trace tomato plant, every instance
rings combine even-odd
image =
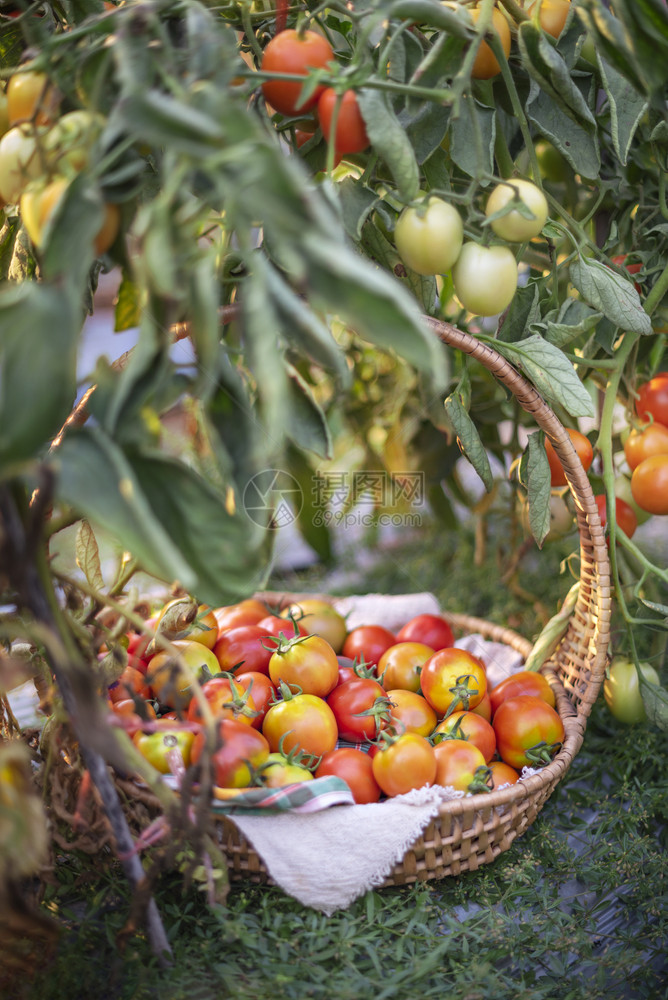
[[[452,277],[456,294],[463,307],[475,315],[484,316],[492,316],[500,313],[508,307],[516,292],[518,278],[517,263],[511,250],[507,246],[496,245],[487,247],[477,243],[470,241],[464,244],[457,260],[452,269]]]
[[[431,647],[434,651],[454,645],[454,635],[451,627],[442,616],[428,613],[423,613],[412,618],[397,632],[397,642],[416,642]]]
[[[324,36],[314,31],[306,30],[302,32],[292,29],[286,29],[273,37],[265,47],[261,62],[261,70],[266,73],[280,73],[307,76],[309,70],[324,67],[334,60],[334,51]],[[324,87],[318,85],[309,97],[302,99],[301,95],[303,83],[277,79],[266,79],[262,85],[263,94],[270,106],[280,113],[290,116],[305,112],[316,106]]]
[[[642,263],[628,264],[626,262],[629,256],[626,254],[612,256],[611,259],[612,263],[619,267],[624,269],[630,275],[636,274],[642,270]],[[642,288],[638,282],[634,282],[634,286],[640,295]]]
[[[633,661],[621,656],[615,656],[608,669],[603,688],[605,702],[612,715],[620,722],[627,724],[635,724],[646,721],[647,716],[638,680],[638,669]],[[640,668],[645,681],[656,686],[660,685],[660,679],[656,670],[649,663],[641,663]]]
[[[490,225],[496,235],[509,242],[522,242],[538,236],[546,222],[548,214],[548,205],[544,194],[536,185],[527,180],[514,178],[496,185],[488,198],[485,211],[488,218],[504,212],[491,220]],[[525,215],[516,204],[528,211],[529,215]]]
[[[444,274],[449,271],[457,259],[461,250],[463,241],[463,225],[461,217],[456,208],[448,202],[437,198],[430,198],[424,203],[414,207],[410,206],[403,210],[396,223],[394,233],[396,247],[404,263],[419,274],[426,275]]]
[[[487,690],[487,685],[485,669],[481,660],[465,650],[452,647],[435,652],[424,664],[421,673],[421,690],[426,699],[439,715],[459,709],[467,710],[475,708],[482,700]]]
[[[565,428],[585,471],[589,469],[593,460],[593,448],[588,438],[578,430],[570,428]],[[551,477],[551,487],[565,486],[567,482],[564,470],[561,461],[557,455],[550,440],[546,437],[545,445]]]
[[[661,515],[668,514],[668,453],[654,455],[643,460],[634,470],[631,480],[631,489],[634,500],[642,509],[652,514]]]
[[[315,774],[316,778],[334,775],[345,781],[349,786],[356,804],[366,804],[377,802],[381,795],[381,790],[374,776],[372,758],[362,750],[351,748],[341,747],[324,754]]]
[[[413,789],[433,784],[436,776],[436,760],[433,748],[425,738],[415,733],[403,733],[397,736],[386,738],[386,741],[373,756],[372,767],[374,777],[383,792],[390,797],[405,794]]]
[[[526,766],[539,767],[551,760],[562,746],[565,736],[564,724],[557,712],[541,698],[531,695],[517,695],[502,702],[494,714],[492,722],[497,738],[497,747],[499,755],[504,762],[517,769]]]

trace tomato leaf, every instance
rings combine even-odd
[[[668,730],[668,693],[663,687],[649,682],[643,677],[642,672],[638,670],[639,688],[643,703],[649,722],[664,730]]]
[[[287,455],[289,472],[294,476],[301,489],[303,504],[297,516],[297,524],[303,537],[325,564],[330,563],[333,555],[331,535],[326,518],[327,508],[317,502],[317,493],[314,489],[314,470],[304,455],[294,446],[288,445]]]
[[[518,28],[518,43],[523,65],[529,74],[567,116],[587,131],[595,132],[596,118],[573,79],[566,63],[556,48],[548,42],[542,30],[532,21],[523,21]]]
[[[362,246],[367,256],[381,264],[385,269],[393,273],[397,279],[407,286],[421,305],[424,312],[432,315],[437,304],[437,286],[435,276],[424,276],[417,273],[406,266],[399,256],[395,247],[373,223],[369,221],[364,225],[362,233]]]
[[[561,304],[557,317],[553,320],[547,317],[545,338],[557,347],[561,348],[584,334],[590,333],[596,327],[602,317],[601,313],[592,309],[580,300],[568,298]]]
[[[470,462],[480,477],[487,492],[491,492],[493,485],[493,477],[488,456],[476,427],[464,406],[457,389],[445,399],[444,406],[456,433],[461,451]]]
[[[286,430],[288,437],[302,450],[311,451],[325,459],[332,459],[332,440],[324,413],[315,400],[305,381],[293,367],[289,366],[287,387],[288,420]]]
[[[430,27],[445,31],[450,35],[466,40],[470,39],[474,36],[469,21],[464,21],[459,15],[458,11],[445,6],[437,0],[396,0],[383,11],[385,18],[406,20],[420,24],[428,24]]]
[[[621,328],[644,335],[652,334],[653,330],[651,320],[643,308],[638,294],[631,280],[620,275],[602,263],[592,258],[586,258],[581,255],[571,262],[569,269],[571,282],[588,303]]]
[[[393,277],[343,246],[313,237],[309,232],[303,242],[313,303],[339,315],[362,337],[383,348],[392,350],[432,378],[435,387],[446,386],[446,364],[442,345],[427,328],[413,298]]]
[[[211,373],[215,371],[219,350],[220,335],[219,306],[216,251],[197,259],[188,270],[188,278],[191,287],[189,297],[192,306],[189,318],[189,336],[196,353],[198,375],[192,392],[205,401],[216,385]]]
[[[522,339],[526,331],[530,329],[531,325],[540,319],[539,284],[531,281],[526,285],[518,288],[505,314],[497,332],[497,338],[505,342],[516,342]]]
[[[121,281],[117,295],[114,314],[114,332],[121,332],[138,326],[140,321],[139,289],[126,270],[123,270]]]
[[[6,285],[0,294],[0,326],[2,333],[0,340],[0,468],[11,462],[27,461],[39,455],[58,432],[70,413],[76,396],[77,378],[77,345],[82,323],[82,315],[78,299],[64,286],[53,286],[31,281]]]
[[[402,198],[409,201],[417,195],[419,188],[419,170],[414,151],[409,139],[392,108],[386,95],[382,91],[361,88],[357,94],[359,108],[365,123],[368,136],[374,149],[387,165],[392,175]]]
[[[88,521],[84,518],[80,521],[75,540],[75,555],[77,564],[84,574],[88,582],[93,589],[100,592],[104,590],[104,581],[101,569],[99,547],[94,533]]]
[[[525,110],[528,118],[545,137],[555,146],[577,173],[588,178],[596,178],[600,170],[600,155],[598,139],[596,133],[591,132],[572,120],[552,99],[550,95],[540,89],[537,83],[532,79]]]
[[[346,231],[352,240],[359,241],[363,226],[379,199],[378,193],[351,177],[346,177],[337,187],[342,213],[342,220]]]
[[[545,436],[541,430],[529,434],[527,445],[520,462],[519,479],[526,489],[529,514],[529,524],[532,535],[540,548],[550,528],[550,514],[551,480],[549,464],[543,441]]]
[[[514,343],[496,342],[497,349],[510,361],[518,366],[531,380],[537,389],[549,403],[559,403],[571,416],[594,416],[595,412],[591,398],[572,365],[561,351],[538,334],[534,334],[528,338]]]
[[[611,137],[615,151],[621,163],[625,165],[628,159],[628,155],[635,132],[648,106],[646,101],[623,75],[598,54],[598,63],[602,84],[609,99]]]
[[[473,177],[494,173],[494,147],[496,135],[496,111],[482,106],[470,96],[465,96],[459,103],[459,115],[450,119],[449,133],[451,143],[450,150],[452,158],[465,173]]]
[[[646,93],[647,87],[644,74],[635,53],[629,43],[629,36],[621,20],[595,0],[583,0],[578,6],[578,15],[594,39],[596,47],[615,68],[641,93]],[[656,59],[654,53],[652,60]]]

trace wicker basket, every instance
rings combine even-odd
[[[582,746],[587,719],[602,683],[607,659],[611,605],[608,552],[590,483],[564,427],[539,395],[501,355],[472,336],[436,320],[428,321],[442,341],[474,357],[505,385],[551,440],[564,468],[575,504],[581,555],[579,594],[566,631],[556,651],[542,668],[554,687],[565,730],[564,745],[553,761],[538,773],[502,790],[445,802],[424,832],[386,878],[383,886],[395,886],[458,874],[492,861],[529,827]],[[221,817],[216,820],[221,842],[228,859],[230,879],[272,883],[261,859],[230,819]],[[526,657],[533,645],[511,630],[466,615],[445,615],[457,631],[480,633],[487,639],[505,643]]]

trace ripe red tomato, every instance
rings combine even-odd
[[[254,671],[267,674],[272,653],[272,649],[268,649],[262,644],[267,642],[267,631],[256,624],[233,627],[221,632],[213,650],[218,662],[220,671],[234,672],[241,671],[245,672]]]
[[[452,647],[454,643],[454,635],[451,627],[447,621],[439,615],[424,613],[414,617],[401,628],[397,634],[397,642],[411,642],[422,643],[436,651],[440,649]]]
[[[438,651],[423,665],[421,676],[421,687],[423,695],[439,715],[446,713],[451,706],[469,711],[481,702],[487,690],[486,673],[482,661],[465,650],[453,647]]]
[[[434,648],[421,642],[407,641],[402,641],[388,648],[379,659],[376,670],[378,678],[385,689],[389,690],[399,688],[415,692],[419,691],[420,685],[420,676],[422,665],[435,652]]]
[[[310,30],[299,32],[293,29],[286,29],[273,37],[264,49],[260,69],[265,72],[293,74],[306,77],[310,69],[325,67],[334,60],[334,53],[330,44],[322,35]],[[300,96],[303,84],[297,82],[274,79],[265,81],[262,85],[263,94],[268,103],[277,111],[290,116],[308,111],[316,105],[325,86],[318,86],[307,100],[301,101]]]
[[[397,642],[396,636],[388,629],[382,626],[374,625],[356,627],[347,635],[342,649],[342,654],[347,657],[359,660],[363,659],[367,663],[377,664],[384,651]]]
[[[657,454],[668,454],[668,426],[655,422],[641,430],[632,430],[624,444],[624,453],[630,469],[634,470],[644,459]]]
[[[492,717],[502,702],[510,698],[520,695],[530,695],[541,698],[554,709],[556,704],[555,693],[544,675],[535,671],[519,671],[506,678],[489,691],[492,711]]]
[[[651,514],[660,515],[668,514],[668,453],[650,457],[641,462],[634,471],[631,480],[631,487],[633,498],[639,507]]]
[[[620,498],[615,498],[615,517],[617,526],[630,538],[634,533],[637,527],[638,522],[637,517],[633,509],[630,505]],[[607,503],[605,495],[596,495],[595,499],[603,529],[607,522]]]
[[[593,458],[593,448],[588,438],[577,430],[567,428],[567,433],[586,472],[590,468]],[[562,464],[550,440],[545,438],[545,447],[551,474],[551,487],[558,487],[568,485]]]
[[[492,50],[487,42],[482,41],[477,51],[471,74],[473,79],[487,80],[501,73],[501,68]],[[511,44],[511,37],[509,25],[502,13],[494,8],[492,16],[492,22],[491,29],[499,36],[505,56],[509,56]],[[480,10],[476,8],[469,11],[475,25],[479,17]]]
[[[668,372],[661,372],[638,388],[638,397],[636,401],[636,412],[640,418],[645,421],[652,419],[668,427]]]
[[[354,90],[346,90],[342,96],[334,125],[334,116],[338,98],[334,88],[327,88],[322,93],[318,101],[317,112],[323,135],[328,143],[333,142],[337,154],[354,153],[364,151],[369,145],[369,140]]]
[[[250,726],[256,717],[256,711],[254,699],[240,683],[235,678],[227,677],[214,677],[202,684],[202,693],[209,705],[213,716],[219,718],[234,718]],[[186,718],[192,722],[202,722],[202,714],[196,697],[193,696],[188,706]]]
[[[266,761],[270,751],[269,745],[264,735],[252,727],[233,719],[221,719],[217,726],[218,746],[211,757],[215,784],[224,788],[237,788],[248,787],[252,780],[252,769],[257,769]],[[191,758],[192,763],[196,764],[200,761],[205,744],[206,736],[204,732],[196,734],[192,745]]]
[[[557,711],[540,698],[529,695],[521,695],[508,699],[501,704],[493,716],[493,726],[496,732],[498,753],[503,761],[516,769],[520,769],[524,766],[539,767],[549,762],[562,746],[565,734],[563,723]]]
[[[267,675],[256,671],[250,671],[235,674],[235,679],[245,690],[249,690],[252,697],[257,715],[253,717],[251,725],[255,728],[261,730],[264,718],[272,702],[277,701],[277,690]]]
[[[354,678],[336,686],[326,700],[335,717],[340,738],[351,741],[374,740],[390,717],[390,706],[385,690],[379,682],[372,678]]]
[[[375,665],[366,665],[363,661],[361,662],[339,655],[337,658],[339,664],[338,683],[339,685],[351,680],[361,677],[370,677],[374,679],[381,679],[376,677],[376,669]]]
[[[315,695],[305,693],[286,698],[268,709],[262,727],[262,732],[268,741],[271,750],[287,753],[294,749],[319,757],[335,748],[338,735],[336,720],[333,712],[325,700]]]
[[[232,605],[213,609],[213,613],[216,619],[220,631],[244,625],[256,624],[268,615],[267,606],[256,598],[250,598]]]
[[[478,748],[483,755],[485,762],[489,763],[496,751],[496,736],[493,728],[489,722],[474,712],[455,712],[438,724],[433,732],[433,741],[436,746],[445,738],[465,740]]]
[[[502,761],[493,761],[488,764],[490,769],[492,778],[492,790],[497,790],[501,787],[508,784],[515,784],[519,779],[520,775],[515,769]]]
[[[478,747],[468,741],[456,739],[446,739],[433,748],[437,766],[436,776],[434,783],[473,794],[490,791],[490,779],[484,756]]]
[[[391,704],[391,726],[398,732],[413,732],[425,737],[432,733],[437,722],[436,712],[421,694],[403,689],[387,690],[387,695]]]
[[[257,623],[257,627],[262,628],[267,636],[275,636],[284,635],[287,640],[295,637],[295,635],[305,635],[309,633],[297,622],[297,630],[295,633],[295,623],[292,621],[277,615],[267,615]]]
[[[328,642],[319,636],[310,635],[303,638],[298,638],[278,647],[269,660],[269,676],[276,687],[282,681],[292,688],[298,688],[303,692],[324,699],[338,684],[338,670],[339,666],[336,653]]]
[[[379,801],[381,790],[373,774],[372,758],[362,750],[351,748],[338,748],[324,754],[315,774],[316,778],[332,775],[338,776],[349,785],[356,804],[366,804]]]
[[[404,733],[376,751],[372,761],[373,774],[382,791],[390,797],[407,793],[412,790],[433,784],[436,776],[436,761],[434,749],[424,737],[414,733]]]

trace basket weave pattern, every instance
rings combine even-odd
[[[472,871],[500,855],[531,825],[581,747],[588,717],[600,690],[607,660],[611,609],[610,574],[606,542],[589,480],[563,425],[541,397],[500,354],[471,336],[442,321],[426,320],[443,342],[475,358],[506,386],[551,441],[561,461],[575,505],[580,547],[580,589],[566,632],[552,656],[542,668],[555,691],[557,707],[565,727],[565,743],[553,761],[536,774],[502,790],[446,801],[419,839],[387,877],[383,886],[396,886]],[[216,820],[220,841],[228,859],[230,880],[272,883],[262,861],[231,820],[222,817]],[[513,631],[470,616],[450,614],[446,616],[456,630],[481,633],[485,639],[506,643],[526,657],[533,645]]]

